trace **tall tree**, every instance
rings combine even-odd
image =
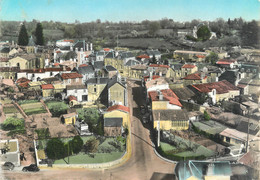
[[[50,140],[47,143],[46,151],[48,158],[53,159],[60,159],[66,156],[68,154],[65,154],[65,150],[63,142],[59,139],[58,138],[54,138]]]
[[[160,24],[158,22],[154,21],[155,22],[151,22],[149,25],[149,34],[153,36],[155,35],[157,31],[161,28]]]
[[[242,45],[247,46],[257,46],[259,42],[259,28],[256,21],[252,20],[254,21],[248,22],[250,23],[245,23],[242,27],[242,29],[240,33],[240,34],[242,41]]]
[[[21,26],[18,38],[18,45],[26,46],[28,43],[29,39],[28,38],[28,34],[26,28],[24,24],[21,25],[23,26]]]
[[[199,40],[205,41],[209,39],[211,35],[211,33],[209,29],[206,25],[201,26],[198,30],[197,33],[197,35]]]
[[[36,40],[36,44],[39,45],[44,45],[44,41],[43,32],[42,24],[41,23],[37,23],[36,31],[35,32]]]

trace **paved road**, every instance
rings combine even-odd
[[[133,87],[128,86],[129,90],[128,91],[129,98],[128,98],[132,116],[131,119],[132,126],[131,129],[132,136],[131,140],[132,148],[132,155],[130,159],[121,166],[109,169],[98,170],[80,169],[71,169],[63,170],[65,169],[55,170],[42,170],[37,173],[24,173],[20,171],[12,172],[6,171],[4,174],[7,179],[35,179],[33,180],[42,179],[79,179],[108,180],[141,180],[158,179],[167,178],[168,179],[173,177],[174,164],[169,163],[162,160],[155,155],[153,149],[151,141],[149,135],[149,130],[143,126],[140,120],[140,112],[138,107],[138,103],[142,103],[142,99],[144,99],[140,85],[133,82],[129,82]],[[132,95],[131,90],[133,93]]]

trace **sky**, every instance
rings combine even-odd
[[[0,0],[0,20],[25,21],[23,20],[30,21],[34,19],[41,21],[58,21],[71,23],[77,20],[81,22],[89,22],[98,20],[99,18],[102,22],[107,21],[117,22],[122,21],[129,21],[140,22],[143,20],[159,20],[163,18],[173,19],[175,21],[190,21],[193,19],[198,19],[207,21],[211,21],[220,18],[227,20],[228,18],[232,19],[241,17],[244,19],[249,21],[253,20],[260,20],[260,0]]]

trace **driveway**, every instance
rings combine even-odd
[[[4,176],[9,179],[35,179],[33,180],[42,179],[53,179],[51,180],[60,179],[64,180],[66,179],[109,180],[146,180],[153,179],[151,180],[164,179],[173,179],[173,173],[175,165],[171,163],[165,162],[155,155],[149,135],[150,135],[149,129],[144,127],[140,120],[140,113],[139,109],[138,104],[143,103],[144,96],[143,95],[141,86],[137,83],[131,80],[128,84],[128,100],[130,109],[131,117],[131,134],[132,154],[129,160],[122,165],[117,167],[106,169],[99,170],[81,169],[60,169],[42,170],[37,173],[26,173],[19,171],[15,171],[11,172],[7,171],[4,172]]]

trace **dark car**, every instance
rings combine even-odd
[[[9,162],[5,162],[2,166],[2,170],[10,170],[10,171],[14,169],[14,167],[15,167],[13,163]]]
[[[32,164],[28,166],[26,166],[21,170],[25,172],[27,171],[36,172],[38,172],[40,170],[37,166],[36,164]]]

